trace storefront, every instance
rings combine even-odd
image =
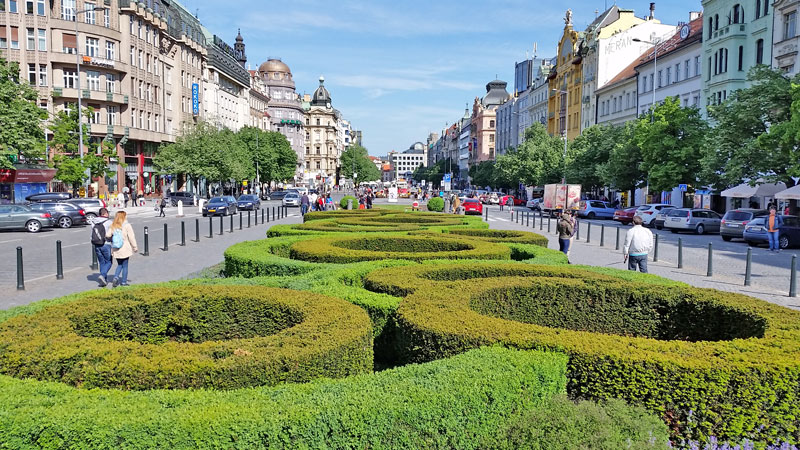
[[[57,171],[53,169],[19,168],[20,169],[0,169],[0,204],[15,203],[19,204],[25,202],[26,197],[38,193],[47,192],[49,184]]]

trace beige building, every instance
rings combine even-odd
[[[798,57],[800,46],[800,36],[798,33],[798,11],[800,8],[800,0],[776,0],[773,4],[774,17],[773,34],[773,48],[772,53],[773,57],[772,66],[782,70],[789,77],[796,75],[800,70],[800,61],[798,61]]]
[[[319,77],[319,86],[313,94],[305,112],[305,125],[306,137],[304,178],[311,185],[326,183],[335,185],[341,154],[344,149],[341,130],[340,131],[341,117],[340,112],[332,107],[330,92],[324,87],[324,77]]]
[[[470,165],[495,159],[496,147],[496,116],[497,108],[510,96],[506,89],[507,83],[500,80],[494,80],[486,84],[487,94],[481,99],[476,97],[473,104],[470,133]]]
[[[249,120],[248,125],[266,131],[270,131],[269,115],[268,111],[269,95],[268,88],[262,78],[256,70],[250,70],[249,109]]]

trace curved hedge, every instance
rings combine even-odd
[[[439,197],[434,197],[429,199],[427,203],[427,208],[429,211],[442,212],[444,209],[444,205],[445,203],[443,199]]]
[[[531,232],[508,230],[476,229],[457,229],[453,228],[446,231],[448,233],[463,236],[467,236],[484,240],[491,242],[503,242],[536,245],[547,248],[549,242],[546,237],[536,233]]]
[[[346,210],[348,202],[348,200],[352,200],[352,207],[354,210],[358,210],[359,206],[359,199],[353,196],[344,196],[340,201],[340,208],[344,210]]]
[[[239,276],[249,278],[259,276],[280,276],[297,275],[309,272],[315,269],[315,265],[302,261],[290,260],[290,248],[292,244],[301,240],[315,237],[316,235],[284,237],[278,239],[268,239],[253,241],[245,241],[228,247],[224,252],[225,272],[227,276]]]
[[[577,268],[506,264],[465,264],[443,267],[434,265],[406,267],[402,277],[385,269],[368,274],[364,284],[375,291],[407,296],[396,312],[399,353],[411,361],[430,361],[483,345],[501,343],[519,348],[558,350],[569,354],[568,375],[571,396],[596,399],[621,398],[660,413],[667,423],[685,437],[735,439],[747,435],[763,442],[800,440],[800,357],[800,313],[742,295],[677,285],[660,285],[629,281]],[[690,410],[697,424],[693,430],[683,428]]]
[[[362,309],[345,301],[312,293],[262,287],[204,286],[200,287],[149,287],[109,291],[91,291],[73,301],[47,307],[28,315],[19,315],[0,323],[0,373],[17,377],[56,381],[85,388],[100,387],[137,390],[160,388],[202,388],[233,389],[248,386],[272,385],[287,381],[302,382],[322,376],[339,377],[371,371],[373,362],[371,322]]]
[[[471,239],[443,237],[435,239],[425,236],[389,236],[381,237],[357,236],[324,237],[294,242],[290,248],[290,258],[304,261],[332,263],[349,263],[363,261],[391,259],[404,259],[414,261],[437,259],[483,259],[487,260],[511,258],[511,250],[503,245]]]

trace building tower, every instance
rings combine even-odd
[[[271,58],[259,66],[259,72],[268,87],[269,93],[268,114],[271,120],[270,129],[279,132],[285,136],[298,157],[298,162],[296,174],[296,182],[302,180],[305,167],[305,144],[306,140],[305,125],[305,116],[300,97],[295,90],[295,84],[289,67],[278,58]]]
[[[235,37],[234,51],[237,60],[242,67],[245,67],[247,59],[245,51],[245,45],[243,42],[243,38],[239,28],[236,38]]]

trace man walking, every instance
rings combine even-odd
[[[106,237],[109,229],[112,222],[109,218],[109,211],[105,208],[100,208],[98,217],[92,220],[92,228],[91,241],[94,247],[94,250],[98,260],[99,268],[99,273],[98,282],[100,287],[107,286],[107,275],[112,265],[111,254],[111,249],[108,241]]]
[[[633,216],[633,226],[626,234],[623,250],[624,259],[628,264],[628,270],[636,271],[637,267],[641,273],[648,273],[647,264],[648,253],[653,249],[653,235],[650,230],[642,226],[644,220],[639,216]]]
[[[308,212],[310,201],[309,196],[305,193],[304,192],[301,198],[301,213],[303,216]]]
[[[167,217],[165,216],[165,212],[164,210],[167,204],[167,202],[166,197],[162,197],[159,204],[159,213],[158,217]]]
[[[571,239],[574,229],[573,222],[568,212],[563,212],[556,228],[559,236],[559,250],[566,255],[569,255]]]
[[[769,246],[769,250],[775,252],[781,252],[779,239],[780,229],[783,224],[783,220],[781,216],[777,215],[776,207],[773,204],[769,209],[769,215],[767,219],[767,230]]]

